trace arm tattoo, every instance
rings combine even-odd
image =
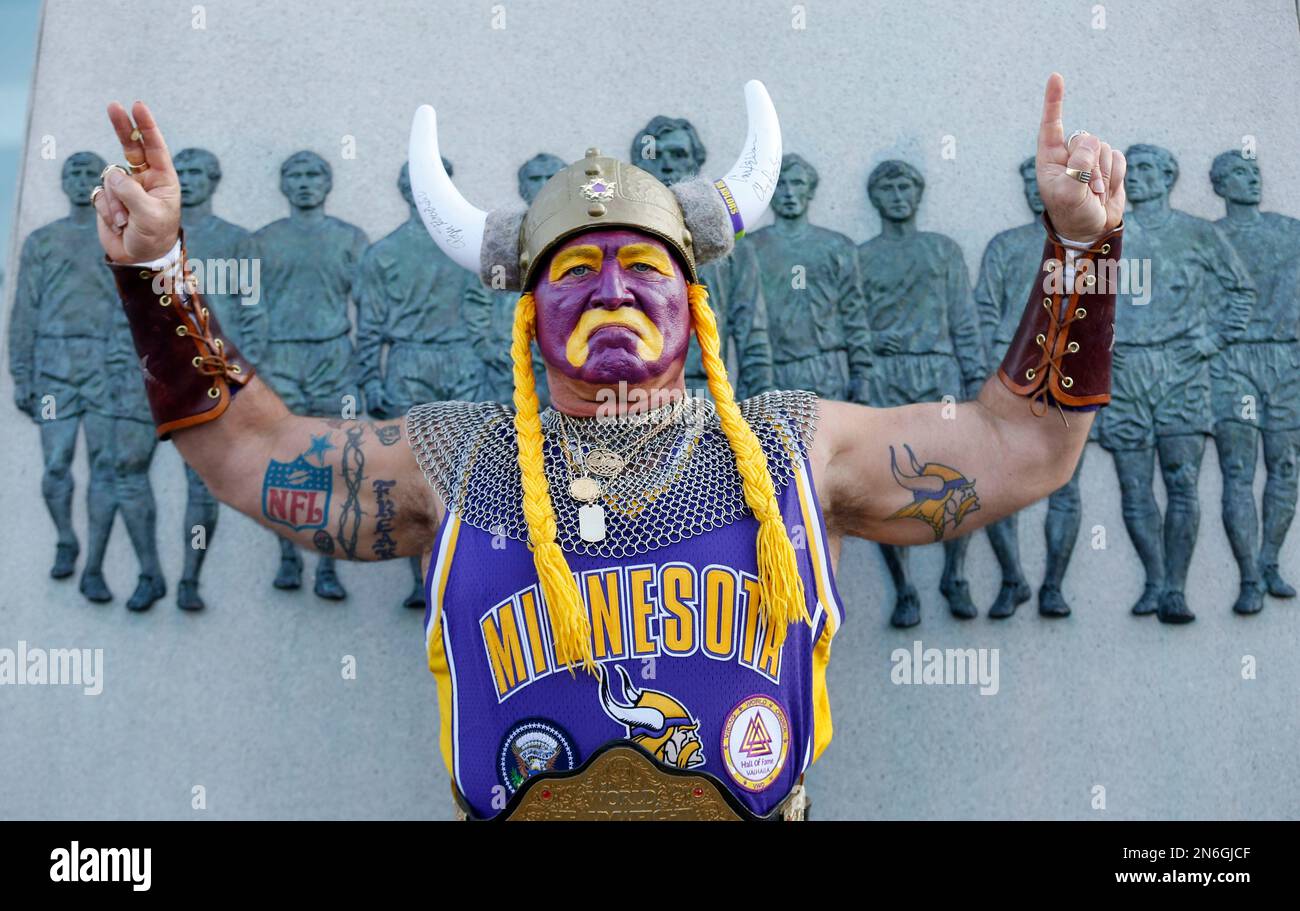
[[[392,536],[396,514],[396,505],[389,493],[397,481],[376,479],[372,481],[377,509],[376,534],[373,548],[376,555],[381,560],[396,558],[396,542]]]
[[[394,445],[401,439],[402,431],[399,424],[385,425],[378,424],[372,421],[366,421],[365,425],[370,427],[381,444],[386,447]],[[324,419],[324,423],[335,429],[343,429],[353,422],[338,418]],[[361,423],[356,421],[357,425]]]
[[[324,452],[335,447],[329,443],[329,433],[319,436],[313,436],[311,446],[290,462],[270,459],[264,477],[262,499],[263,516],[273,523],[285,525],[296,531],[312,528],[323,529],[328,521],[333,472],[324,463]],[[308,458],[315,455],[319,464],[313,464]]]
[[[378,512],[373,550],[377,559],[394,559],[397,555],[396,527],[398,507],[393,495],[397,480],[367,479],[365,475],[365,430],[368,425],[382,446],[392,446],[401,439],[401,428],[368,422],[323,419],[322,425],[345,433],[342,449],[333,442],[335,433],[311,434],[309,447],[291,461],[270,460],[264,476],[262,500],[263,516],[272,523],[284,525],[295,531],[316,529],[311,541],[319,553],[333,556],[338,549],[346,559],[359,560],[357,552],[363,516],[363,483],[369,481]],[[341,503],[336,532],[332,535],[328,530],[331,494],[334,488],[334,473],[326,454],[336,449],[338,453]]]
[[[335,548],[333,539],[327,531],[322,529],[315,532],[313,539],[313,544],[319,552],[325,555],[333,555]]]
[[[401,427],[397,425],[379,425],[371,422],[370,426],[381,444],[386,447],[396,444],[401,439]]]
[[[364,427],[359,425],[345,429],[347,437],[340,458],[340,469],[346,491],[346,497],[341,507],[336,537],[338,544],[348,559],[356,559],[356,543],[363,513],[360,498],[361,484],[364,477],[365,454],[361,444]]]
[[[900,469],[894,447],[890,447],[891,471],[898,484],[913,494],[912,502],[892,513],[886,519],[909,518],[919,519],[930,526],[937,541],[943,538],[945,531],[954,529],[962,522],[966,515],[979,509],[979,501],[974,488],[975,480],[969,480],[959,471],[949,466],[934,462],[920,464],[909,446],[904,444],[910,463],[910,475]]]

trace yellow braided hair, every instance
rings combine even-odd
[[[536,305],[532,292],[521,294],[517,303],[511,349],[514,377],[515,424],[522,484],[522,502],[535,566],[550,617],[557,660],[561,665],[579,663],[589,672],[595,674],[596,668],[592,651],[590,622],[573,575],[557,540],[557,522],[544,471],[543,440],[535,378],[532,363],[531,344],[535,334]]]
[[[693,283],[687,287],[694,329],[702,350],[702,362],[724,433],[736,460],[746,502],[758,521],[757,554],[762,610],[769,629],[774,629],[777,644],[783,644],[788,624],[801,621],[811,624],[793,546],[788,536],[778,504],[765,453],[752,429],[744,419],[736,402],[727,375],[715,318],[708,302],[707,288],[703,284]]]

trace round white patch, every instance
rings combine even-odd
[[[722,752],[728,772],[736,783],[750,791],[760,791],[772,786],[785,766],[789,753],[789,728],[785,712],[779,703],[765,695],[753,695],[741,701],[728,715],[722,731]]]

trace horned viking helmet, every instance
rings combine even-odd
[[[514,207],[487,212],[472,205],[458,192],[441,162],[435,109],[423,104],[414,115],[409,146],[409,170],[416,207],[433,239],[452,260],[480,276],[486,286],[514,290],[527,289],[548,253],[564,240],[584,230],[611,227],[633,228],[656,236],[678,253],[695,283],[697,266],[728,256],[746,226],[756,222],[766,208],[779,178],[782,149],[779,122],[764,84],[753,79],[744,85],[749,129],[740,156],[725,176],[713,181],[703,177],[668,188],[648,172],[589,149],[585,157],[551,177],[528,208]]]

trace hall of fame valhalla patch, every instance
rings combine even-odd
[[[789,756],[789,727],[785,711],[778,702],[765,695],[752,695],[743,700],[731,710],[723,727],[721,738],[721,750],[728,773],[737,784],[750,791],[761,791],[771,786],[781,774]]]

